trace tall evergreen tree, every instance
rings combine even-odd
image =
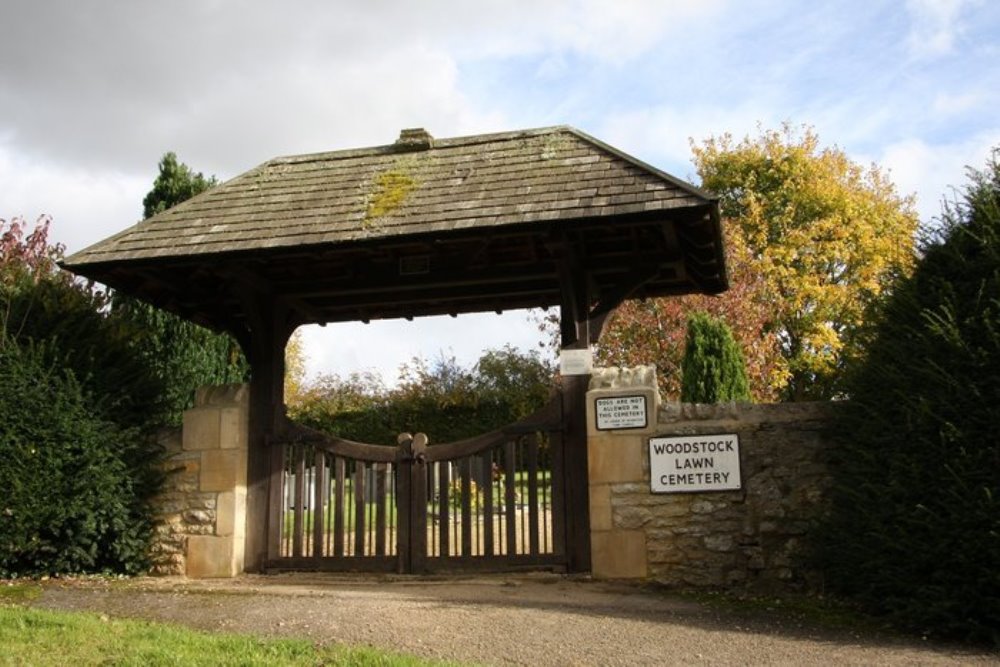
[[[847,381],[851,400],[840,412],[838,429],[842,435],[831,515],[818,531],[820,558],[831,588],[860,600],[871,611],[885,614],[901,625],[920,632],[989,640],[1000,645],[1000,445],[996,434],[1000,418],[1000,164],[1000,148],[985,172],[975,172],[962,200],[946,208],[941,231],[925,244],[923,256],[911,278],[901,282],[885,305],[866,356]]]
[[[701,312],[695,312],[688,319],[685,351],[682,363],[681,400],[685,402],[702,403],[714,403],[730,401],[750,401],[749,382],[744,357],[727,324],[722,320]]]
[[[143,199],[143,218],[147,219],[215,186],[219,183],[215,176],[206,177],[200,172],[195,173],[187,164],[179,162],[175,153],[167,152],[158,164],[159,172],[151,190]]]

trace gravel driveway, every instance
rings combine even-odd
[[[677,665],[681,664],[892,665],[1000,664],[1000,655],[933,646],[917,641],[815,627],[780,611],[739,612],[710,607],[646,587],[550,575],[494,576],[460,579],[371,578],[290,574],[242,577],[235,580],[194,581],[170,578],[148,578],[125,581],[49,581],[33,606],[52,609],[98,611],[112,616],[135,617],[177,623],[213,631],[231,631],[270,636],[308,637],[320,643],[335,642],[372,645],[423,656],[494,665]]]

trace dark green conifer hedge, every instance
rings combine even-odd
[[[849,402],[837,425],[842,443],[831,516],[818,531],[820,560],[832,589],[860,601],[868,610],[888,617],[899,626],[927,634],[1000,643],[1000,167],[997,152],[987,171],[975,173],[962,200],[946,208],[940,233],[927,243],[914,274],[897,286],[883,309],[865,358],[848,379]]]

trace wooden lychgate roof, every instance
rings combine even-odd
[[[574,129],[557,127],[436,140],[422,130],[404,130],[397,142],[385,146],[277,158],[65,259],[64,267],[214,328],[232,330],[245,326],[244,295],[249,291],[285,300],[301,323],[417,316],[554,305],[560,302],[560,277],[570,268],[587,281],[593,308],[626,295],[653,296],[725,290],[726,278],[717,202],[712,196]]]

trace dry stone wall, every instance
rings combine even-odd
[[[671,403],[658,405],[646,430],[597,431],[591,419],[589,440],[590,484],[594,575],[606,577],[641,577],[680,587],[744,587],[763,592],[778,592],[810,586],[814,576],[802,562],[804,539],[822,507],[829,484],[829,466],[833,448],[826,431],[835,403],[695,405]],[[732,434],[739,435],[741,486],[740,490],[685,493],[652,493],[650,481],[649,437]],[[615,375],[613,371],[602,370],[594,374],[588,405],[597,397],[655,389],[648,385],[650,374]]]
[[[166,431],[160,435],[166,456],[164,467],[166,478],[163,491],[154,502],[157,512],[156,538],[151,551],[152,573],[160,575],[185,575],[193,577],[232,577],[242,571],[245,534],[247,425],[249,392],[246,384],[199,388],[193,409],[185,411],[182,428]]]

